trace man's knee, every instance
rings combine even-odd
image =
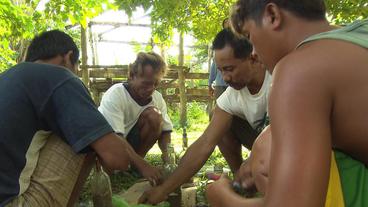
[[[150,107],[146,109],[141,113],[141,114],[138,121],[139,128],[148,127],[153,131],[161,131],[162,129],[163,120],[161,112],[155,107]]]
[[[272,140],[271,135],[270,128],[266,128],[258,137],[255,141],[252,150],[252,160],[251,165],[253,177],[254,177],[257,188],[259,191],[264,193],[266,191],[267,183],[268,183],[269,167],[271,152],[271,148]]]

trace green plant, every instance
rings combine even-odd
[[[189,102],[191,103],[187,103],[187,132],[192,131],[203,131],[203,130],[208,124],[209,120],[207,112],[206,104],[197,102]],[[175,130],[177,130],[181,129],[180,120],[180,115],[179,104],[173,104],[168,107],[168,113],[173,124]]]
[[[203,125],[207,126],[209,121],[208,115],[207,112],[207,105],[203,103],[196,102],[192,102],[187,105],[187,122],[188,126],[187,130],[190,131],[197,131],[203,129]]]

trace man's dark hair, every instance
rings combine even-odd
[[[71,37],[67,34],[61,31],[57,30],[47,31],[42,33],[34,38],[31,42],[30,46],[28,48],[25,61],[32,62],[39,60],[46,60],[55,57],[59,55],[64,55],[71,51],[72,51],[71,60],[70,60],[73,65],[75,65],[79,58],[79,51],[75,43]]]
[[[256,21],[256,23],[260,23],[260,19],[263,13],[265,8],[268,3],[273,3],[281,8],[286,10],[301,18],[309,20],[321,20],[325,19],[326,8],[324,0],[238,0],[234,6],[232,10],[231,18],[232,26],[236,32],[241,33],[242,28],[245,20],[250,18]]]
[[[232,48],[234,53],[234,57],[238,59],[245,59],[249,57],[251,55],[253,48],[251,44],[248,40],[247,38],[239,37],[234,34],[230,29],[224,29],[218,33],[215,38],[212,44],[212,48],[213,50],[222,49],[226,47],[228,45]]]

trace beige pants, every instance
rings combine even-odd
[[[58,137],[54,135],[51,135],[45,146],[41,149],[38,162],[34,172],[31,177],[30,185],[26,191],[11,201],[6,207],[46,207],[50,206],[52,207],[67,206],[69,198],[72,192],[81,170],[85,155],[79,155],[74,152],[71,147]]]

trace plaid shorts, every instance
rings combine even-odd
[[[54,135],[50,135],[46,144],[40,151],[38,162],[34,172],[31,177],[30,184],[27,190],[22,194],[12,200],[6,207],[43,207],[50,206],[54,207],[65,206],[68,204],[69,198],[72,192],[81,170],[85,155],[83,154],[76,154],[71,147],[58,137]]]

